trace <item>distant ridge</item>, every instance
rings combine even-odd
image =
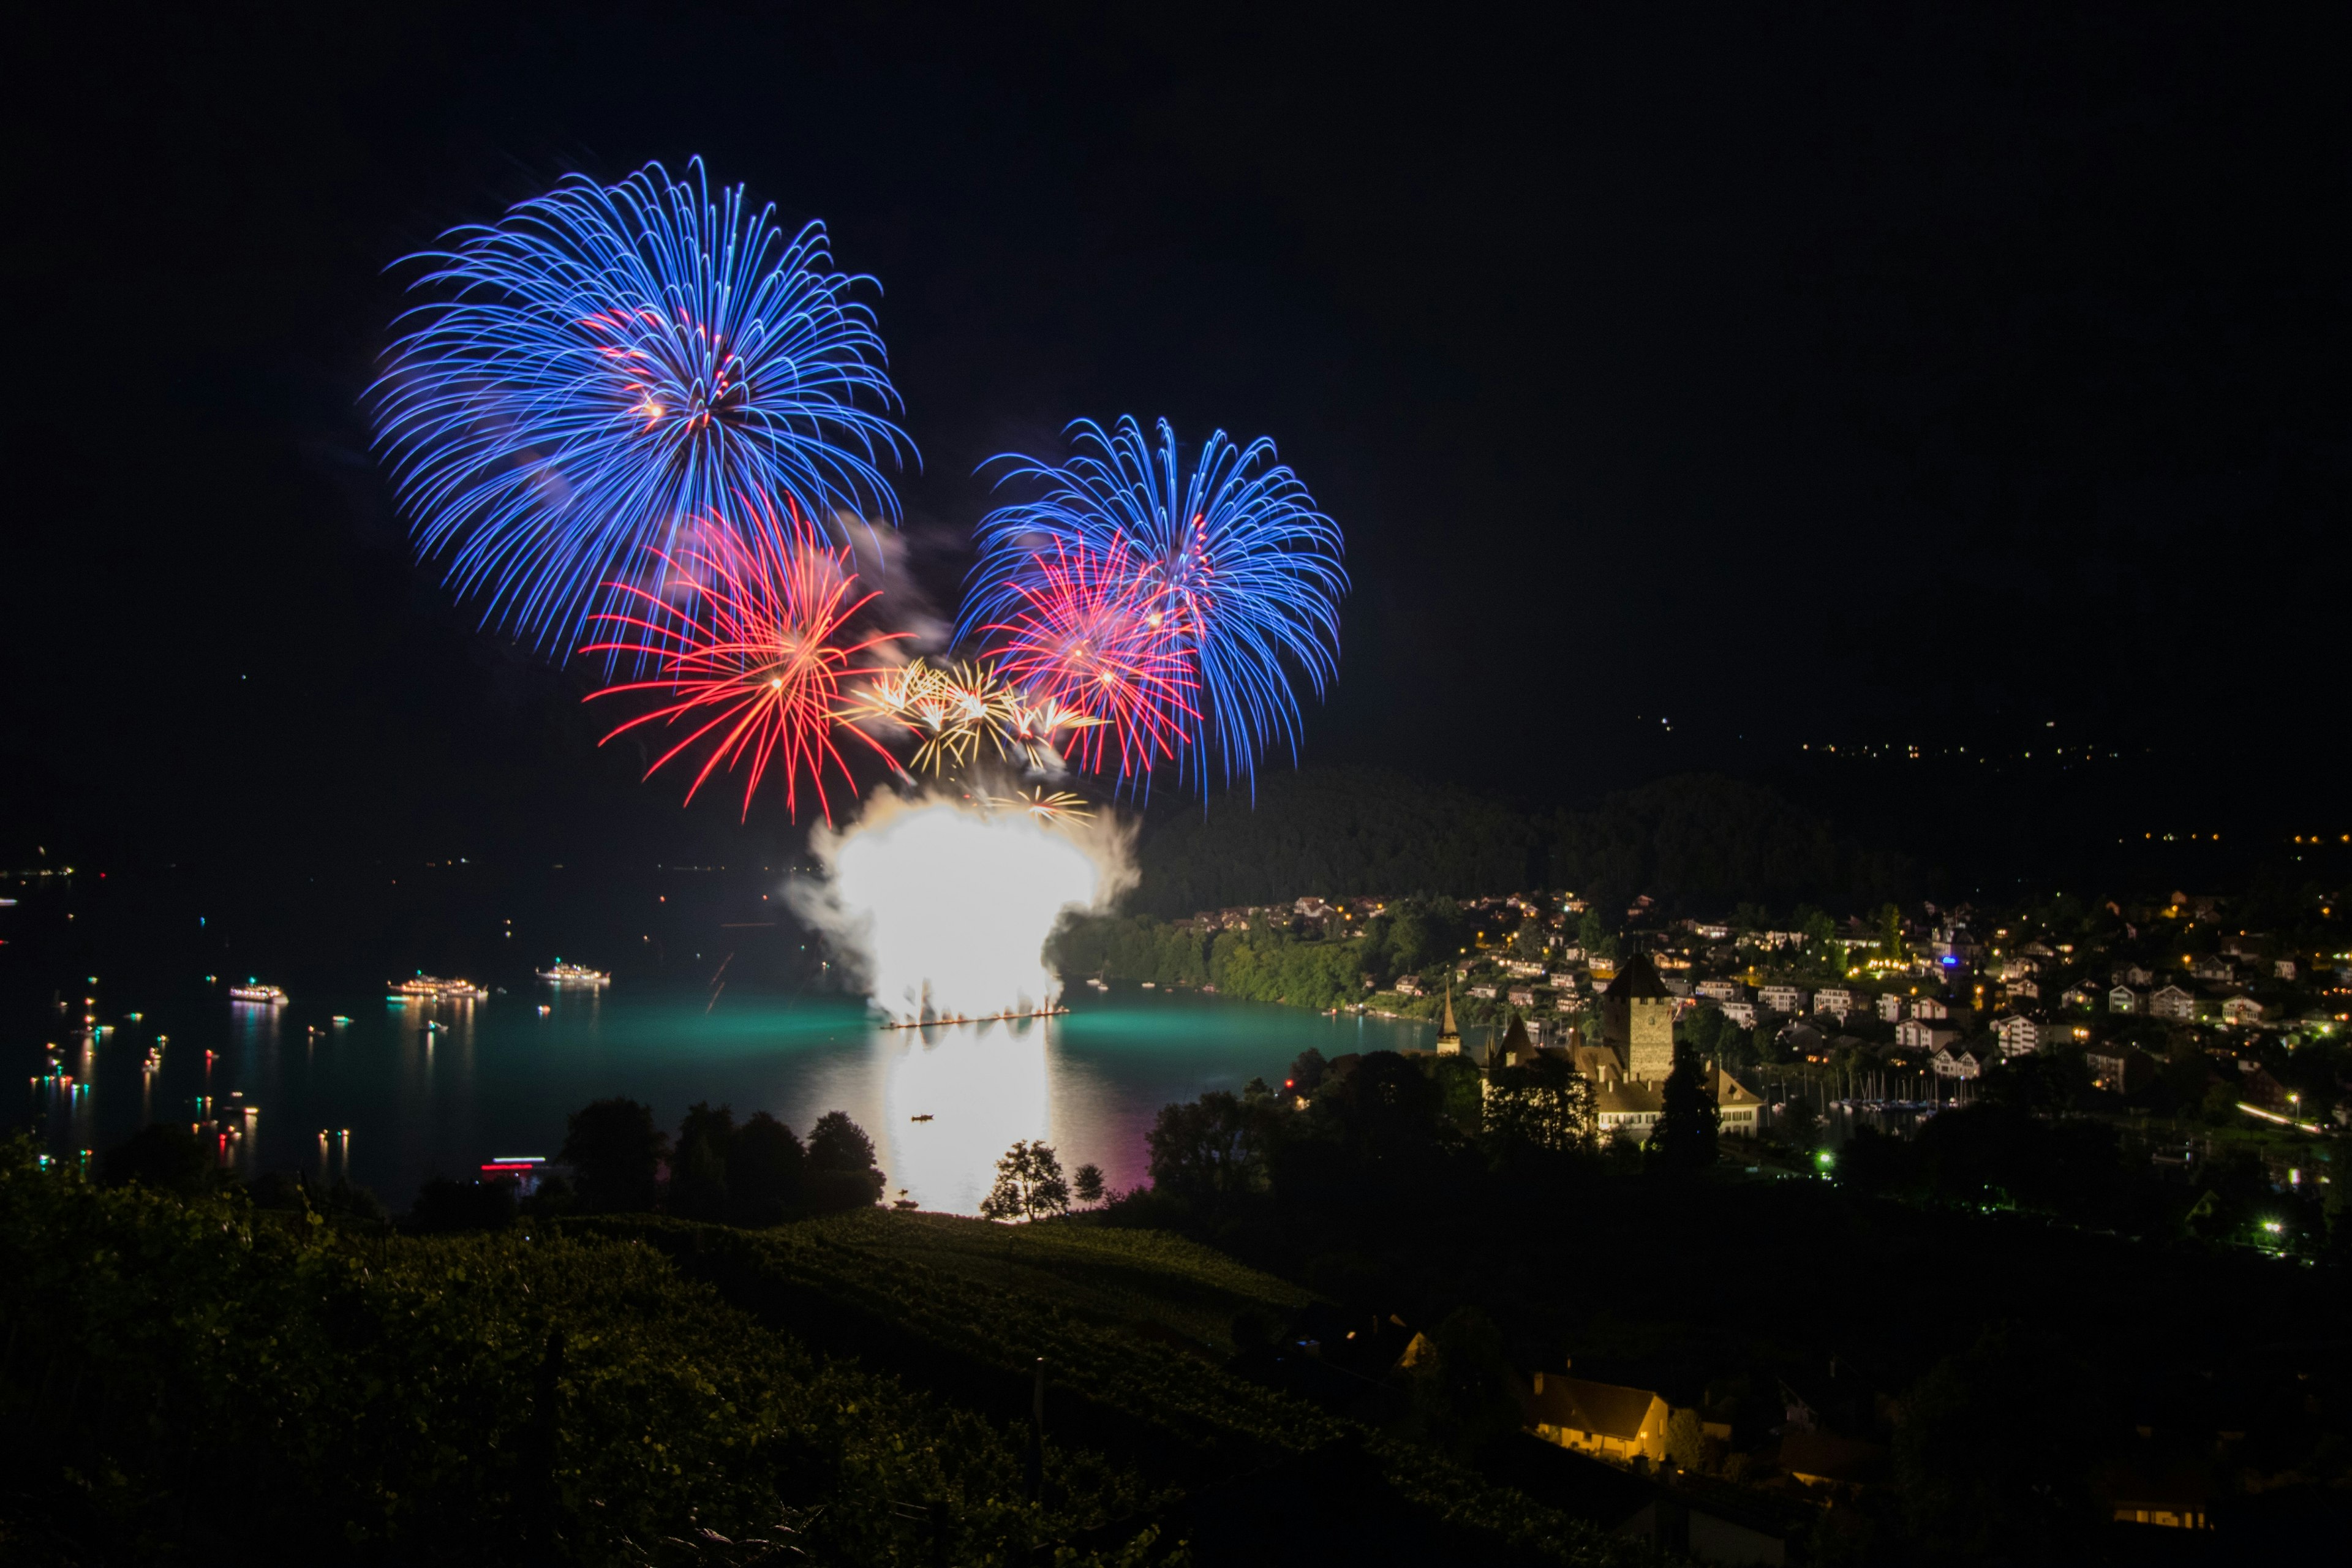
[[[1154,804],[1139,843],[1141,882],[1132,903],[1136,911],[1169,917],[1312,893],[1331,897],[1429,892],[1462,896],[1545,886],[1571,888],[1605,906],[1648,893],[1664,912],[1719,911],[1743,900],[1773,905],[1805,900],[1848,906],[1911,895],[1912,868],[1902,857],[1867,850],[1767,788],[1710,774],[1681,774],[1608,796],[1591,808],[1534,816],[1468,792],[1377,768],[1314,768],[1261,778],[1255,809],[1244,795],[1213,797],[1204,815],[1197,803]]]

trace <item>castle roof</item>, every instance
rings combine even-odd
[[[1647,952],[1638,952],[1617,972],[1601,994],[1611,1000],[1623,1002],[1638,999],[1665,999],[1669,994]]]

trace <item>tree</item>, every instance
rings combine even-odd
[[[1202,1207],[1213,1207],[1260,1184],[1263,1175],[1262,1150],[1253,1120],[1240,1100],[1229,1091],[1209,1091],[1192,1103],[1165,1105],[1147,1136],[1151,1182],[1157,1191]]]
[[[506,1229],[515,1222],[518,1210],[518,1184],[511,1179],[487,1182],[454,1181],[434,1176],[423,1184],[412,1207],[409,1223],[411,1228],[427,1234],[492,1232]]]
[[[1465,1460],[1475,1458],[1497,1438],[1517,1432],[1523,1419],[1502,1334],[1476,1308],[1464,1307],[1448,1315],[1412,1347],[1412,1356],[1406,1363],[1409,1394],[1416,1421],[1427,1440]]]
[[[560,1158],[573,1168],[577,1177],[581,1209],[590,1213],[646,1212],[656,1206],[657,1170],[668,1152],[668,1138],[656,1128],[650,1107],[617,1096],[593,1103],[571,1116]]]
[[[1821,1119],[1811,1102],[1801,1098],[1792,1098],[1780,1116],[1775,1131],[1793,1148],[1801,1152],[1811,1152],[1818,1146],[1822,1134]]]
[[[671,1163],[667,1207],[681,1217],[710,1221],[725,1219],[730,1208],[728,1169],[736,1131],[730,1105],[712,1110],[705,1101],[690,1106],[681,1124]]]
[[[1070,1193],[1054,1148],[1041,1142],[1017,1141],[998,1162],[996,1182],[979,1207],[982,1217],[993,1220],[1034,1220],[1068,1212]],[[1096,1188],[1099,1193],[1099,1175],[1097,1172]]]
[[[1523,1065],[1490,1072],[1485,1104],[1485,1129],[1488,1137],[1505,1147],[1516,1143],[1558,1152],[1586,1151],[1592,1146],[1598,1125],[1592,1084],[1559,1055],[1538,1052]]]
[[[1720,1115],[1696,1054],[1685,1048],[1675,1051],[1675,1062],[1663,1089],[1660,1116],[1650,1138],[1650,1146],[1657,1161],[1666,1168],[1702,1169],[1713,1166],[1717,1159]]]
[[[727,1178],[731,1216],[736,1223],[748,1226],[771,1226],[787,1218],[801,1207],[805,1152],[791,1129],[766,1111],[757,1112],[737,1129],[728,1148]]]
[[[887,1174],[877,1167],[871,1140],[844,1111],[827,1111],[812,1128],[804,1163],[804,1193],[808,1210],[820,1214],[845,1212],[875,1205],[887,1186]]]
[[[103,1184],[117,1185],[131,1183],[183,1196],[194,1196],[212,1189],[219,1180],[218,1162],[185,1125],[176,1122],[155,1122],[142,1129],[107,1152],[100,1165]]]
[[[1675,1407],[1671,1410],[1666,1435],[1667,1458],[1679,1468],[1689,1471],[1697,1471],[1703,1468],[1705,1457],[1704,1429],[1698,1412],[1694,1408]]]
[[[1286,1087],[1297,1094],[1312,1096],[1320,1086],[1328,1071],[1328,1064],[1320,1050],[1311,1047],[1301,1052],[1292,1064],[1286,1080]]]
[[[1078,1201],[1090,1205],[1103,1201],[1106,1190],[1104,1174],[1097,1165],[1088,1162],[1078,1167],[1072,1176],[1072,1192]]]

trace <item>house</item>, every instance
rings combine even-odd
[[[2258,1063],[2241,1061],[2239,1089],[2244,1101],[2259,1107],[2274,1114],[2285,1114],[2294,1103],[2284,1085]]]
[[[2260,1022],[2264,1013],[2263,1005],[2249,995],[2238,994],[2224,999],[2221,1005],[2221,1014],[2226,1022],[2237,1026],[2250,1026]]]
[[[2008,984],[2007,992],[2012,997],[2021,997],[2039,1001],[2041,994],[2039,984],[2031,978],[2022,978]]]
[[[1824,1432],[1793,1427],[1783,1433],[1779,1454],[1780,1467],[1803,1486],[1849,1491],[1889,1479],[1888,1455],[1884,1447]]]
[[[2109,1012],[2116,1014],[2137,1014],[2147,1011],[2147,1000],[2144,994],[2126,984],[2117,984],[2108,994]]]
[[[1629,1079],[1605,1069],[1594,1083],[1596,1122],[1602,1140],[1626,1136],[1636,1143],[1646,1142],[1663,1110],[1663,1084]]]
[[[1899,1023],[1896,1027],[1895,1039],[1898,1047],[1933,1054],[1960,1037],[1961,1031],[1950,1026],[1931,1023],[1916,1016]]]
[[[1472,997],[1487,1000],[1494,1000],[1497,994],[1497,987],[1490,983],[1468,986],[1467,993]]]
[[[2145,1081],[2154,1066],[2153,1059],[2134,1047],[2118,1042],[2102,1042],[2090,1045],[2084,1051],[2084,1061],[2092,1076],[2095,1087],[2118,1093],[2128,1092]]]
[[[1532,1008],[1536,1004],[1536,994],[1532,988],[1525,987],[1513,987],[1507,993],[1506,998],[1511,1005],[1524,1008]]]
[[[2294,960],[2280,959],[2273,963],[2273,973],[2277,980],[2291,982],[2296,979],[2297,968]]]
[[[1695,988],[1696,995],[1720,1003],[1742,1000],[1745,988],[1737,981],[1718,978],[1699,981]]]
[[[1996,1019],[1991,1027],[2003,1056],[2021,1056],[2033,1054],[2046,1044],[2054,1044],[2054,1035],[2045,1041],[2044,1036],[2047,1026],[2026,1016],[2012,1014]]]
[[[1654,1464],[1664,1461],[1671,1409],[1656,1392],[1553,1374],[1535,1373],[1527,1410],[1527,1426],[1538,1437],[1559,1446],[1629,1465],[1637,1457]]]
[[[1950,1012],[1946,1003],[1936,997],[1916,997],[1912,1001],[1908,1009],[1913,1019],[1942,1020],[1948,1017]]]
[[[1813,1010],[1816,1015],[1832,1015],[1843,1020],[1846,1015],[1855,1009],[1856,1002],[1853,992],[1842,988],[1822,989],[1813,997]]]
[[[1903,1016],[1903,998],[1895,993],[1887,993],[1880,995],[1877,1000],[1876,1010],[1880,1020],[1887,1022],[1897,1022]]]
[[[2086,984],[2078,984],[2069,988],[2061,994],[2061,1005],[2070,1008],[2094,1009],[2097,1003],[2097,993]]]
[[[1398,977],[1392,987],[1396,994],[1407,996],[1420,996],[1423,994],[1421,982],[1418,976],[1410,974]]]
[[[2235,965],[2219,957],[2209,956],[2197,960],[2191,971],[2194,979],[2211,984],[2227,984],[2236,982]]]
[[[2134,964],[2116,967],[2111,973],[2111,980],[2116,985],[2144,989],[2153,984],[2155,977],[2153,973],[2143,967]]]
[[[1719,1004],[1719,1010],[1725,1017],[1752,1030],[1757,1025],[1757,1010],[1754,1004],[1743,1001],[1728,1001]]]
[[[1938,1077],[1958,1079],[1972,1079],[1980,1076],[1985,1065],[1985,1059],[1976,1047],[1966,1047],[1953,1042],[1939,1048],[1930,1060],[1931,1070]]]
[[[1775,1013],[1795,1015],[1804,1011],[1808,994],[1801,988],[1785,984],[1764,986],[1758,991],[1757,1000],[1763,1008]]]
[[[2194,1018],[2196,1008],[2196,1000],[2192,994],[2176,985],[2168,984],[2156,992],[2148,998],[2147,1010],[2151,1016],[2183,1020]]]
[[[1707,1066],[1707,1087],[1717,1106],[1720,1134],[1727,1137],[1755,1138],[1759,1130],[1762,1100],[1737,1079],[1711,1061]]]

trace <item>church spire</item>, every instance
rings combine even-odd
[[[1440,1031],[1435,1047],[1439,1054],[1458,1054],[1462,1048],[1460,1033],[1456,1025],[1451,1000],[1451,983],[1449,979],[1444,1002]]]

